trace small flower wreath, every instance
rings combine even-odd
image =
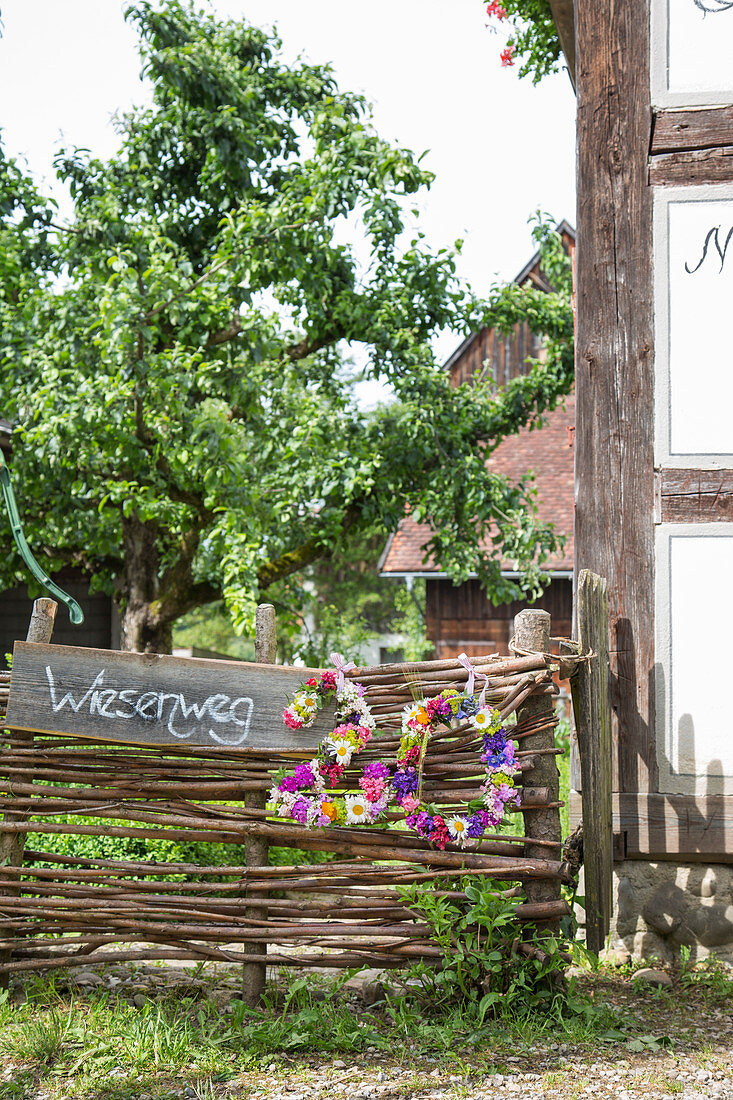
[[[501,824],[508,804],[520,804],[513,778],[518,774],[514,743],[508,736],[499,712],[485,703],[486,685],[477,699],[474,694],[474,671],[464,654],[459,659],[470,672],[465,693],[449,688],[429,700],[422,699],[403,708],[400,745],[393,765],[377,761],[364,766],[358,781],[361,793],[328,793],[325,785],[336,788],[353,756],[361,752],[372,737],[376,723],[364,698],[364,686],[345,679],[344,673],[355,666],[332,653],[335,668],[305,682],[284,712],[284,723],[294,730],[311,726],[319,710],[335,698],[337,726],[320,744],[317,757],[287,773],[279,773],[268,797],[276,813],[312,828],[375,823],[394,802],[405,812],[407,827],[443,850],[450,841],[462,847],[471,840],[479,841],[487,829]],[[429,739],[441,725],[450,728],[453,720],[466,720],[483,735],[481,760],[486,766],[480,807],[471,812],[445,817],[422,803],[422,769]]]

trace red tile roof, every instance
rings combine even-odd
[[[535,476],[534,486],[537,491],[537,506],[539,519],[553,523],[558,532],[566,535],[564,551],[545,562],[548,571],[571,571],[573,567],[574,453],[575,395],[570,395],[564,403],[548,415],[546,425],[538,430],[522,429],[517,435],[504,439],[487,461],[489,468],[515,479],[531,469]],[[423,546],[430,538],[429,528],[416,522],[408,515],[387,543],[381,569],[383,575],[401,575],[407,573],[440,573],[439,567],[431,560],[424,562]],[[512,571],[513,564],[507,561],[501,567]]]

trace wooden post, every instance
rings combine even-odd
[[[272,604],[260,604],[256,612],[255,641],[255,660],[259,663],[274,664],[276,660],[277,642],[276,613]],[[242,999],[249,1006],[255,1006],[260,1002],[266,986],[266,962],[243,963],[242,984]],[[247,866],[265,866],[268,861],[268,841],[260,836],[252,836],[245,839],[245,859]],[[245,807],[262,811],[266,805],[266,794],[262,791],[246,791],[244,797]],[[267,910],[251,908],[245,908],[245,916],[261,920],[267,920]],[[250,953],[267,956],[267,943],[253,943],[247,946]]]
[[[35,601],[25,641],[39,643],[49,643],[51,639],[58,605],[53,599],[43,597]],[[26,833],[0,833],[0,866],[22,867]],[[21,888],[20,879],[17,886],[0,888],[0,895],[19,896]],[[3,814],[3,820],[19,821],[27,815],[16,812]],[[9,983],[9,971],[0,971],[0,989],[7,988]],[[32,746],[33,734],[17,732],[14,736]],[[9,962],[12,952],[8,950],[0,951],[0,965]],[[31,783],[33,779],[33,773],[19,777],[21,781]]]
[[[602,950],[610,925],[612,886],[612,751],[609,688],[608,610],[606,580],[588,570],[580,570],[577,594],[577,624],[580,654],[592,652],[596,655],[591,661],[581,663],[571,682],[571,687],[580,760],[583,821],[583,853],[587,946],[597,954]]]
[[[591,568],[607,579],[613,703],[611,714],[612,737],[618,748],[619,790],[636,793],[658,789],[653,681],[654,671],[655,556],[654,535],[654,324],[652,191],[647,182],[652,118],[650,102],[650,0],[596,0],[592,3],[575,0],[577,74],[577,293],[575,479],[575,584],[582,568]]]
[[[548,654],[550,647],[550,614],[543,610],[525,609],[514,618],[514,640],[519,649]],[[524,813],[525,835],[530,838],[558,843],[562,840],[559,808],[550,808],[529,810]],[[549,788],[550,801],[557,802],[559,798],[559,775],[554,755],[538,755],[536,767],[523,775],[524,785]],[[518,722],[539,717],[552,718],[554,711],[554,697],[543,695],[529,697],[516,713]],[[525,890],[529,903],[557,900],[560,896],[560,882],[551,880],[527,882]],[[526,737],[522,742],[523,751],[554,749],[554,730],[549,730]],[[525,845],[526,858],[541,858],[547,850],[540,845],[532,845],[531,840]]]

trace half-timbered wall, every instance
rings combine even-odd
[[[577,416],[576,443],[576,569],[587,567],[608,577],[617,833],[619,854],[731,859],[733,824],[733,736],[721,686],[725,681],[733,600],[728,575],[733,557],[733,361],[728,331],[733,272],[733,1],[723,0],[595,0],[591,4],[575,2],[578,111]]]

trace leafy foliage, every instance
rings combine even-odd
[[[70,224],[57,225],[53,208],[11,159],[0,158],[0,380],[4,415],[16,421],[13,470],[27,535],[50,571],[72,563],[115,597],[123,614],[123,644],[145,652],[170,648],[172,623],[190,610],[222,597],[237,627],[248,625],[258,598],[297,602],[299,575],[357,539],[385,537],[409,508],[433,529],[429,550],[456,583],[476,571],[494,601],[537,594],[543,583],[542,559],[558,545],[554,531],[536,520],[530,481],[513,484],[486,468],[485,457],[505,435],[539,419],[572,386],[572,323],[568,295],[500,287],[481,303],[456,281],[454,254],[429,251],[418,232],[407,233],[410,198],[433,179],[413,155],[378,138],[363,98],[338,91],[329,67],[282,62],[277,40],[241,21],[220,21],[177,0],[157,5],[141,0],[126,11],[139,30],[144,72],[153,85],[153,104],[118,117],[119,153],[104,161],[81,149],[63,150],[55,164],[74,201]],[[453,388],[431,351],[431,336],[447,326],[462,334],[489,323],[503,329],[524,318],[545,340],[547,359],[497,394],[482,384]],[[371,414],[357,407],[343,359],[350,348],[363,355],[366,375],[389,383],[395,399]],[[23,576],[10,548],[0,560],[0,581],[13,584]],[[515,561],[521,582],[501,577],[500,560]],[[537,231],[550,258],[559,245],[547,227]]]
[[[531,76],[534,85],[550,74],[563,68],[562,51],[548,0],[501,0],[501,8],[508,18],[512,27],[512,34],[507,45],[512,53],[521,58],[520,77]],[[489,14],[498,6],[489,4]]]
[[[426,922],[442,954],[442,965],[435,969],[419,964],[410,969],[427,990],[430,1004],[439,1010],[456,1001],[468,1001],[474,1005],[479,1026],[489,1016],[506,1016],[539,1011],[557,1015],[584,1011],[584,1006],[575,1000],[562,978],[567,962],[556,939],[551,937],[535,938],[529,943],[520,943],[520,931],[516,914],[518,899],[506,896],[498,884],[487,879],[466,879],[453,884],[417,885],[400,890],[408,906]],[[464,898],[455,897],[461,891]]]

